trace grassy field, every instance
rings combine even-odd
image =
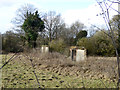
[[[63,55],[57,54],[59,53],[45,54],[37,54],[33,53],[25,54],[22,53],[18,55],[18,57],[13,60],[6,65],[2,70],[2,87],[5,88],[38,88],[39,86],[37,82],[36,78],[33,72],[35,67],[35,71],[39,81],[42,88],[114,88],[116,87],[117,73],[117,69],[116,62],[115,58],[108,58],[98,57],[100,58],[94,57],[88,57],[88,59],[87,61],[78,63],[70,61],[68,58]],[[2,55],[2,64],[3,64],[14,54],[9,54],[6,56],[7,55]],[[33,68],[29,59],[23,56],[25,56],[26,55],[33,60],[34,68]]]

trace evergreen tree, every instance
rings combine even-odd
[[[75,39],[75,44],[76,44],[78,40],[82,38],[87,36],[87,31],[83,30],[81,30],[77,35]]]
[[[35,48],[36,46],[36,41],[38,36],[38,32],[40,32],[45,28],[44,23],[39,16],[38,11],[34,12],[36,13],[28,13],[27,11],[27,17],[24,22],[22,26],[23,31],[24,29],[25,35],[25,39],[27,42],[29,47]]]

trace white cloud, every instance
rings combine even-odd
[[[96,23],[96,19],[97,17],[96,16],[98,13],[97,7],[96,9],[94,5],[91,6],[87,7],[89,8],[75,10],[70,10],[64,13],[63,12],[63,16],[64,18],[66,23],[70,24],[76,21],[76,20],[80,20],[81,22],[85,23],[91,20],[92,20],[92,22]]]
[[[36,8],[41,9],[39,10],[43,12],[47,10],[47,7],[46,9],[44,6],[45,2],[57,2],[57,3],[62,2],[71,2],[69,1],[73,2],[71,1],[76,2],[95,2],[95,0],[57,0],[59,1],[55,0],[0,0],[0,32],[2,32],[10,29],[12,25],[10,22],[15,16],[16,12],[17,9],[21,7],[19,6],[26,4],[26,3],[34,5]],[[79,20],[85,24],[85,25],[89,25],[88,22],[92,23],[93,24],[102,25],[104,22],[103,18],[95,16],[99,13],[99,11],[100,9],[93,4],[94,5],[90,5],[90,6],[83,9],[84,8],[80,9],[66,10],[65,12],[61,12],[61,14],[67,24],[69,24],[69,25],[77,20]],[[111,6],[117,10],[119,8],[115,5],[117,4],[114,4]],[[116,12],[112,10],[111,11],[110,15],[112,15],[116,14]],[[43,5],[40,3],[44,2]],[[42,7],[40,6],[41,4],[42,6]],[[50,3],[46,3],[48,4]],[[49,7],[48,9],[49,10]]]
[[[66,23],[69,25],[76,21],[77,20],[81,21],[83,23],[87,26],[90,26],[90,24],[94,24],[98,26],[98,25],[101,26],[104,24],[105,24],[103,17],[99,16],[96,15],[99,14],[101,10],[99,6],[95,3],[96,4],[91,5],[88,7],[84,9],[73,10],[69,10],[63,13],[63,17]],[[117,14],[117,12],[113,10],[110,9],[110,18],[112,18],[112,16]],[[118,6],[117,8],[117,5],[112,5],[113,8],[117,10]]]

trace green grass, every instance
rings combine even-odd
[[[104,88],[106,87],[111,88],[115,88],[115,83],[117,82],[111,82],[110,80],[100,79],[94,79],[84,78],[80,77],[83,75],[75,76],[77,75],[69,75],[65,74],[59,75],[58,73],[52,72],[45,70],[41,70],[38,68],[35,69],[35,70],[39,80],[40,84],[42,88],[84,88],[82,87],[89,88]],[[23,63],[23,61],[20,61],[17,57],[16,59],[6,65],[2,70],[2,86],[5,88],[38,88],[38,84],[34,74],[33,71],[33,69],[28,59],[27,63]],[[3,54],[3,57],[2,62],[5,63],[4,59],[5,59]],[[10,58],[10,56],[6,57],[9,58]]]

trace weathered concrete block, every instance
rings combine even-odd
[[[78,49],[76,51],[76,60],[77,62],[82,61],[84,61],[86,58],[86,50],[82,50]]]
[[[72,60],[73,61],[77,61],[77,62],[86,60],[86,49],[82,47],[82,48],[75,46],[73,48],[73,45],[70,49],[70,56]]]
[[[49,47],[45,45],[44,47],[44,44],[41,48],[41,53],[49,53]]]

